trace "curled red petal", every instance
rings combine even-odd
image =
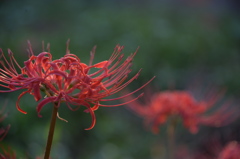
[[[107,65],[105,64],[109,62],[107,61],[103,61],[101,62],[100,62],[96,64],[95,64],[92,66],[90,67],[98,68],[102,68]]]
[[[96,122],[96,118],[95,114],[91,108],[88,108],[91,115],[92,121],[92,122],[89,128],[84,129],[86,130],[90,130],[94,127]]]
[[[42,108],[42,107],[51,102],[54,102],[57,97],[56,97],[50,96],[52,97],[48,97],[43,100],[37,105],[37,110],[39,118],[40,117],[42,117],[40,114],[40,112]]]
[[[37,102],[38,101],[41,99],[40,86],[38,83],[34,86],[33,87],[33,92],[34,98]]]
[[[19,102],[22,97],[26,94],[30,92],[29,90],[26,91],[21,93],[18,97],[16,104],[16,106],[18,110],[19,111],[24,114],[27,114],[27,112],[21,109],[19,105]]]
[[[39,54],[36,59],[36,64],[41,64],[43,60],[46,55],[49,56],[50,61],[51,61],[52,55],[50,53],[46,52],[43,52]]]
[[[85,112],[89,112],[91,116],[92,120],[92,122],[89,128],[84,129],[86,130],[90,130],[95,126],[96,122],[96,117],[94,112],[90,106],[89,104],[84,102],[85,103],[80,103],[83,105],[87,107],[88,108],[87,111],[83,111]]]
[[[50,72],[44,77],[46,78],[51,75],[56,75],[61,76],[65,78],[67,78],[67,77],[66,73],[61,71],[55,70]]]

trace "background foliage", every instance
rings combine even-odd
[[[140,46],[139,50],[134,62],[132,75],[143,67],[142,75],[130,85],[129,89],[133,90],[137,88],[153,76],[158,76],[151,84],[154,90],[173,88],[185,88],[194,81],[205,81],[212,82],[218,86],[228,88],[227,95],[238,98],[240,94],[240,72],[240,27],[239,14],[240,6],[237,0],[129,0],[95,0],[87,1],[67,0],[58,1],[50,0],[34,1],[0,0],[0,46],[7,54],[7,48],[11,49],[20,64],[28,58],[27,51],[27,40],[30,40],[35,54],[42,52],[42,41],[51,44],[51,52],[54,58],[62,57],[65,53],[67,39],[71,38],[70,47],[71,52],[77,54],[83,62],[88,63],[89,53],[93,46],[97,44],[95,63],[109,58],[116,44],[125,45],[124,52],[126,56],[133,52]],[[99,159],[154,159],[165,155],[165,127],[162,126],[160,135],[154,135],[142,125],[142,119],[124,107],[112,108],[101,108],[96,111],[97,123],[93,130],[87,131],[83,130],[90,125],[90,115],[83,112],[84,108],[72,113],[63,103],[60,112],[60,116],[68,120],[68,124],[58,119],[52,157],[60,159],[74,158]],[[36,103],[32,97],[24,97],[21,102],[22,108],[27,111],[27,115],[22,114],[16,110],[15,105],[19,92],[0,95],[2,101],[8,100],[7,109],[8,117],[3,124],[11,124],[11,129],[3,142],[13,148],[20,157],[24,158],[28,156],[32,158],[43,155],[51,112],[52,104],[42,110],[42,118],[37,118]],[[196,135],[191,135],[179,125],[177,137],[177,142],[181,148],[187,147],[191,152],[204,151],[201,147],[203,140],[216,133],[220,136],[224,136],[220,142],[226,142],[232,138],[239,141],[239,128],[239,124],[236,122],[229,126],[222,128],[204,128]]]

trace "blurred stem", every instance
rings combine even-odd
[[[175,117],[172,117],[170,120],[169,124],[168,122],[167,130],[167,134],[168,138],[167,137],[168,146],[167,144],[168,148],[168,158],[170,159],[174,159],[175,149],[175,132],[177,120]]]
[[[55,127],[57,115],[58,109],[57,105],[59,104],[55,103],[54,104],[54,105],[52,113],[51,121],[49,130],[47,143],[45,151],[44,159],[49,159],[51,150],[52,143],[54,134]]]

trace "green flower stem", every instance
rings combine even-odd
[[[49,131],[47,143],[45,151],[44,159],[49,159],[51,150],[52,144],[54,133],[56,121],[58,110],[57,103],[54,103],[54,105],[52,113],[51,121]]]

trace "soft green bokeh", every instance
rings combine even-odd
[[[2,0],[0,4],[0,46],[7,54],[7,48],[11,49],[21,66],[28,57],[27,50],[27,40],[30,40],[35,54],[42,52],[42,41],[51,44],[51,52],[54,58],[59,58],[65,54],[67,38],[71,40],[70,47],[71,52],[78,55],[83,62],[88,63],[90,50],[97,44],[97,49],[94,61],[96,63],[109,58],[116,44],[125,45],[124,53],[126,57],[140,46],[138,53],[134,60],[132,77],[140,68],[144,68],[140,77],[129,86],[130,91],[135,89],[154,76],[158,76],[150,85],[157,90],[173,87],[178,88],[185,88],[194,81],[210,81],[221,87],[228,87],[228,95],[238,96],[240,92],[240,62],[240,30],[239,11],[231,8],[232,1],[225,0],[221,3],[217,1],[171,0],[130,1],[110,0],[79,1],[75,0],[51,1],[44,0],[40,1],[32,1]],[[73,159],[77,158],[92,159],[154,159],[165,155],[164,145],[165,127],[161,128],[161,133],[155,136],[143,126],[143,120],[124,107],[112,108],[101,108],[96,111],[97,123],[93,130],[87,131],[83,130],[91,124],[91,116],[83,112],[83,108],[75,112],[70,111],[63,103],[60,109],[60,116],[69,121],[68,123],[58,120],[52,153],[53,159]],[[16,110],[15,103],[21,90],[13,93],[1,94],[1,100],[9,100],[7,107],[8,117],[3,123],[11,123],[11,129],[3,142],[11,146],[20,158],[28,154],[29,158],[43,155],[45,146],[52,106],[51,104],[44,107],[42,112],[43,118],[37,118],[36,108],[37,104],[31,96],[25,96],[20,103],[23,109],[27,111],[27,115],[22,114]],[[194,137],[181,127],[177,137],[184,138],[188,143],[191,138],[191,145],[195,143]]]

